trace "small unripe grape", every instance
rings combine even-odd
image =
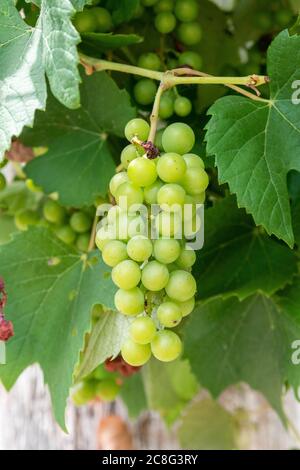
[[[115,266],[112,271],[112,280],[119,288],[128,290],[132,289],[138,285],[140,281],[141,277],[141,271],[139,265],[135,261],[131,260],[124,260]]]
[[[95,389],[95,395],[99,398],[104,401],[114,401],[117,396],[120,390],[120,386],[117,384],[115,380],[109,379],[104,379],[106,380],[102,380],[96,384]]]
[[[187,98],[182,96],[178,96],[180,97],[177,97],[174,103],[174,110],[177,115],[181,117],[185,117],[189,115],[190,114],[192,109],[192,105],[191,101]]]
[[[43,190],[40,186],[36,185],[32,179],[26,179],[26,181],[25,183],[27,187],[31,192],[35,193],[42,192]]]
[[[151,349],[149,344],[139,344],[130,339],[126,340],[121,349],[121,354],[126,363],[132,366],[138,367],[144,365],[150,359],[151,355]]]
[[[170,153],[166,153],[159,158],[157,164],[157,172],[160,178],[164,181],[168,183],[175,183],[180,181],[184,175],[186,170],[186,163],[182,156],[176,153],[172,152]]]
[[[140,152],[138,147],[132,144],[129,144],[122,150],[120,159],[123,166],[123,167],[127,169],[130,162],[137,158],[145,153],[142,147],[140,147]]]
[[[116,237],[116,228],[110,225],[108,226],[101,226],[97,233],[95,241],[96,245],[101,252],[104,249],[105,245],[111,241]]]
[[[207,189],[209,183],[209,179],[207,174],[203,168],[199,167],[189,167],[186,172],[182,179],[182,185],[188,194],[195,195],[202,193]]]
[[[178,305],[174,302],[168,301],[169,302],[164,302],[158,307],[157,314],[158,319],[163,326],[170,328],[177,326],[180,322],[182,318],[182,314],[180,309]]]
[[[73,230],[78,233],[83,233],[87,231],[91,228],[92,224],[92,220],[89,215],[84,212],[80,211],[73,213],[70,219],[70,225]]]
[[[133,321],[130,327],[130,335],[133,341],[139,344],[146,344],[150,343],[153,339],[156,333],[156,327],[154,321],[150,317],[147,316],[143,317],[139,317]]]
[[[43,207],[43,214],[45,219],[49,222],[56,224],[60,224],[64,221],[65,215],[65,210],[63,207],[59,205],[59,203],[51,199],[48,199],[45,203]]]
[[[163,186],[163,182],[159,180],[156,180],[153,184],[144,188],[144,198],[146,203],[150,205],[153,204],[157,204],[157,196],[159,189]]]
[[[126,244],[118,240],[110,240],[104,247],[102,251],[102,254],[103,260],[108,266],[113,267],[117,265],[122,261],[126,260],[128,256],[127,255],[127,251]]]
[[[173,9],[174,4],[174,0],[159,0],[156,4],[154,8],[155,12],[158,13],[172,11]]]
[[[265,31],[272,29],[273,25],[272,17],[271,17],[270,13],[269,13],[262,11],[257,13],[255,19],[256,19],[256,23],[258,27]]]
[[[149,290],[156,292],[161,290],[167,285],[169,277],[169,273],[166,266],[156,261],[150,261],[144,268],[142,272],[142,282],[145,287]]]
[[[73,19],[73,23],[75,27],[79,33],[93,32],[95,31],[97,27],[97,23],[96,18],[91,11],[92,10],[84,10],[81,12],[76,13],[76,14]]]
[[[197,53],[193,51],[186,51],[179,55],[179,65],[182,66],[186,65],[191,67],[195,70],[201,70],[203,64],[202,57]]]
[[[56,228],[55,229],[55,233],[58,238],[65,243],[69,245],[73,244],[74,243],[76,238],[76,234],[69,225],[64,225]]]
[[[157,332],[155,337],[151,343],[151,350],[153,355],[159,360],[165,362],[169,362],[174,360],[178,358],[182,351],[182,343],[178,335],[172,331],[168,330],[164,330]]]
[[[171,237],[175,236],[179,234],[182,228],[182,217],[176,212],[170,212],[162,211],[156,216],[155,223],[156,229],[162,237]]]
[[[138,65],[139,67],[148,69],[153,70],[159,70],[161,66],[161,62],[160,59],[157,54],[150,52],[149,53],[145,53],[140,56],[138,60]]]
[[[93,381],[84,381],[79,384],[74,390],[71,395],[71,398],[73,402],[76,406],[80,406],[85,404],[92,400],[94,398],[95,394],[95,382]]]
[[[165,152],[174,152],[182,155],[189,152],[193,148],[195,141],[195,136],[193,131],[190,126],[184,123],[173,123],[167,127],[164,131],[162,138],[162,142]]]
[[[198,3],[194,0],[177,0],[175,6],[175,14],[179,21],[186,22],[193,21],[197,19],[199,8]]]
[[[280,9],[280,10],[276,12],[275,17],[276,22],[280,28],[284,28],[287,27],[292,20],[293,18],[293,13],[291,10],[284,8],[285,9]]]
[[[157,196],[157,201],[160,206],[165,210],[169,211],[173,211],[179,210],[183,205],[185,201],[185,190],[178,184],[166,184],[159,189]]]
[[[194,310],[195,304],[195,297],[193,297],[183,302],[175,301],[167,296],[165,296],[164,301],[166,302],[170,301],[176,303],[179,307],[183,318],[189,315]]]
[[[0,175],[0,191],[4,190],[6,186],[7,182],[6,184],[6,179],[4,175],[1,172]]]
[[[168,296],[172,299],[178,301],[183,302],[188,300],[195,295],[196,291],[196,282],[192,274],[186,271],[180,270],[176,270],[178,271],[173,271],[170,275],[169,281],[166,287],[166,291]]]
[[[157,178],[157,174],[156,167],[155,163],[147,158],[142,157],[138,157],[129,164],[127,173],[129,178],[134,185],[143,187],[148,186],[153,184]]]
[[[125,182],[128,182],[129,178],[128,177],[127,172],[120,172],[118,173],[117,173],[111,178],[109,186],[110,191],[113,196],[116,197],[117,189],[118,191],[119,186]]]
[[[30,225],[35,225],[39,222],[39,218],[38,213],[32,210],[27,209],[23,209],[16,213],[14,219],[15,224],[18,229],[22,231],[26,231]]]
[[[150,129],[148,122],[140,118],[136,118],[131,120],[127,123],[127,124],[125,128],[125,136],[128,141],[130,141],[135,137],[142,141],[147,141]]]
[[[110,31],[112,28],[112,20],[110,12],[104,8],[101,7],[91,8],[90,12],[93,14],[96,21],[96,31],[103,33]]]
[[[178,29],[178,36],[180,41],[184,44],[188,46],[192,46],[198,44],[200,41],[202,37],[202,30],[200,25],[196,22],[187,22],[181,24]]]
[[[86,252],[88,251],[90,239],[90,234],[88,233],[82,233],[84,234],[79,234],[76,240],[76,246],[79,251]]]
[[[115,305],[118,311],[119,311],[126,315],[133,316],[143,312],[144,310],[144,295],[140,288],[136,287],[129,290],[119,289],[116,293],[114,299]]]
[[[128,210],[130,210],[131,206],[135,204],[142,204],[143,202],[143,191],[138,187],[129,182],[125,182],[118,187],[115,197],[119,206],[123,207],[123,202],[126,202]]]
[[[177,259],[180,254],[180,245],[178,240],[164,238],[166,239],[159,239],[155,240],[153,249],[153,253],[156,260],[164,264],[172,263]]]
[[[150,104],[153,103],[156,94],[157,88],[156,83],[152,80],[147,78],[143,78],[138,81],[134,87],[133,93],[135,98],[137,102],[138,103],[145,106]]]
[[[127,252],[130,258],[138,262],[143,262],[148,259],[149,259],[152,254],[153,247],[152,244],[151,240],[144,236],[135,236],[128,241],[127,246]]]
[[[173,98],[169,95],[163,95],[160,101],[159,112],[159,117],[162,119],[166,119],[170,118],[173,114],[174,110],[174,102]]]
[[[177,260],[176,259],[176,263],[180,268],[185,269],[191,268],[195,263],[196,261],[196,256],[195,251],[191,249],[186,248],[182,250]]]
[[[176,25],[176,19],[174,15],[170,12],[160,12],[155,18],[155,19],[154,23],[157,30],[162,34],[168,34],[173,31]]]

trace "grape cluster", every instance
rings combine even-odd
[[[95,6],[90,8],[86,8],[81,12],[76,13],[73,19],[73,23],[79,33],[94,32],[98,32],[103,33],[108,32],[112,29],[113,25],[112,18],[110,12],[106,8]],[[93,5],[100,3],[99,1],[95,1]]]
[[[165,153],[153,160],[143,153],[143,142],[147,141],[150,127],[145,120],[137,118],[128,122],[125,129],[125,136],[130,143],[122,150],[121,161],[124,170],[114,175],[110,183],[110,192],[116,202],[103,219],[96,236],[96,244],[101,251],[104,262],[112,268],[112,279],[118,288],[114,298],[116,309],[124,314],[134,318],[130,326],[130,334],[121,349],[122,358],[131,366],[140,366],[146,363],[152,354],[161,361],[172,361],[181,354],[182,344],[178,334],[169,329],[177,326],[183,318],[191,313],[194,307],[194,298],[196,291],[196,282],[191,273],[191,269],[196,259],[195,253],[186,243],[181,235],[183,224],[185,237],[189,239],[194,237],[199,227],[200,221],[195,209],[197,204],[202,204],[205,199],[205,191],[209,182],[203,161],[199,156],[191,153],[195,140],[194,131],[185,123],[173,123],[164,130],[162,136],[162,146]],[[188,203],[192,209],[187,218],[183,207]],[[155,228],[156,236],[149,235],[149,225]],[[134,209],[143,204],[146,214]],[[152,205],[157,205],[158,210],[155,216],[152,212]]]

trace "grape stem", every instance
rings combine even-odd
[[[95,247],[95,242],[97,226],[98,221],[97,210],[96,211],[93,223],[90,239],[89,241],[88,252],[91,252]]]
[[[95,71],[104,71],[109,70],[132,74],[148,78],[162,82],[166,89],[177,85],[196,84],[204,85],[205,84],[213,84],[224,85],[247,97],[257,101],[269,102],[270,101],[259,97],[258,86],[268,83],[270,81],[269,77],[254,74],[241,77],[212,76],[205,73],[188,68],[182,68],[171,70],[164,72],[150,70],[131,65],[107,61],[93,58],[80,53],[81,62],[84,67],[89,75]],[[247,91],[237,85],[243,85],[253,90],[255,94]]]
[[[150,118],[150,130],[148,138],[148,141],[154,143],[156,133],[159,114],[159,110],[161,97],[163,93],[167,88],[164,83],[162,80],[157,90],[153,106]]]

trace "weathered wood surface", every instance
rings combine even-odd
[[[114,412],[127,419],[126,410],[120,401],[113,405],[98,404],[77,409],[69,404],[67,412],[67,422],[69,434],[63,433],[55,423],[51,413],[49,395],[44,386],[41,371],[36,367],[31,367],[20,378],[11,393],[7,394],[0,385],[0,450],[7,449],[32,449],[36,450],[45,449],[96,449],[96,430],[100,419]],[[287,433],[276,415],[261,397],[244,387],[230,389],[221,398],[222,404],[230,410],[245,407],[250,411],[251,419],[245,421],[242,438],[245,446],[250,449],[288,449],[298,446],[292,435]],[[138,449],[178,449],[179,445],[174,436],[168,431],[156,413],[144,413],[137,421],[129,423],[134,439],[134,447]],[[294,426],[300,428],[300,405],[289,395],[286,401],[285,408],[293,422]]]

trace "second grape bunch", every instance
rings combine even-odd
[[[112,279],[118,288],[115,297],[115,308],[125,315],[132,317],[129,336],[121,348],[122,358],[131,366],[141,366],[149,360],[152,354],[161,361],[173,361],[182,353],[182,342],[178,334],[171,330],[194,310],[196,287],[196,282],[191,272],[192,267],[196,260],[196,254],[187,244],[185,239],[181,236],[182,226],[186,221],[182,216],[182,207],[187,204],[192,206],[190,224],[192,228],[190,233],[183,232],[188,239],[193,238],[200,227],[196,207],[204,202],[206,189],[209,182],[203,161],[198,155],[190,153],[195,143],[194,131],[185,123],[173,123],[164,130],[162,136],[162,146],[165,153],[153,160],[148,158],[139,143],[147,141],[149,133],[149,124],[142,119],[133,119],[126,126],[125,135],[130,143],[122,150],[121,161],[124,170],[114,175],[110,183],[110,192],[116,203],[103,219],[96,237],[96,244],[101,251],[104,262],[112,268]],[[130,207],[134,204],[146,206],[146,219]],[[148,226],[153,223],[159,236],[153,239]],[[160,209],[154,219],[151,210],[151,205],[158,205]]]

